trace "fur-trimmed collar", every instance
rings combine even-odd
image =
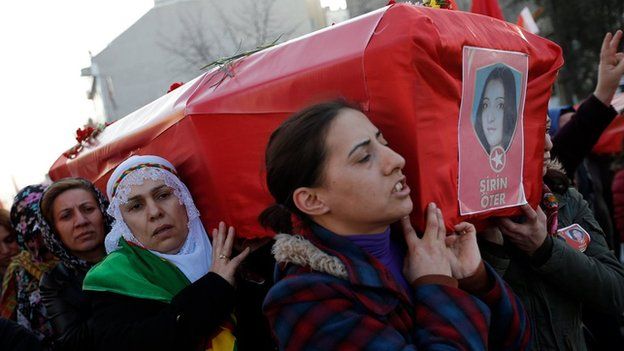
[[[548,170],[553,170],[566,174],[564,167],[558,159],[555,158],[548,161],[547,160],[546,166]]]
[[[290,263],[306,267],[309,267],[313,270],[331,275],[343,279],[348,279],[348,275],[346,267],[344,263],[336,257],[328,254],[322,251],[311,242],[299,235],[279,234],[275,236],[275,242],[272,249],[273,254],[277,263]]]

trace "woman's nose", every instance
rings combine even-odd
[[[553,146],[552,141],[549,134],[547,132],[545,135],[545,143],[544,150],[545,152],[549,152],[552,148]]]
[[[383,157],[384,169],[384,174],[388,175],[391,174],[397,170],[400,170],[404,168],[406,162],[404,158],[399,154],[392,149],[388,147],[384,147]]]
[[[87,216],[82,213],[81,211],[77,211],[76,218],[76,226],[80,226],[85,224],[89,222]]]
[[[160,218],[162,211],[159,205],[154,201],[149,200],[151,201],[147,201],[146,205],[148,213],[150,217],[150,219],[153,219]]]

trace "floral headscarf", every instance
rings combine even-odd
[[[37,215],[40,228],[46,247],[67,266],[72,269],[79,269],[86,270],[90,268],[91,264],[86,261],[75,256],[70,251],[61,240],[52,223],[50,223],[44,218],[43,213],[39,210]],[[99,209],[103,217],[105,234],[110,231],[113,219],[106,211],[109,204],[106,198],[92,183],[85,179],[79,178],[73,178],[83,183],[94,195],[98,204]]]
[[[36,238],[42,234],[37,218],[39,210],[39,202],[45,189],[44,185],[31,185],[22,189],[16,196],[10,213],[11,223],[17,234],[18,243],[24,250],[13,258],[6,271],[2,284],[2,293],[0,297],[0,316],[9,319],[14,319],[21,325],[30,330],[40,339],[47,340],[53,334],[51,325],[45,314],[45,310],[39,291],[39,281],[44,273],[50,270],[59,262],[55,259],[43,260],[43,255],[36,257],[27,250],[26,242]]]
[[[11,208],[10,215],[11,223],[17,234],[17,239],[21,248],[26,250],[27,248],[25,243],[30,240],[41,234],[41,229],[37,217],[39,210],[39,203],[46,186],[38,184],[36,185],[29,185],[24,188],[15,196],[13,204]]]

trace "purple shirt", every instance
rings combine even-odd
[[[391,240],[390,229],[389,227],[384,232],[377,234],[363,234],[344,236],[370,255],[374,257],[382,263],[391,273],[394,279],[404,288],[406,292],[410,292],[411,289],[408,283],[405,279],[402,273],[404,255],[401,249],[396,243]]]

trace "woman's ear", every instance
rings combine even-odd
[[[293,196],[293,200],[296,207],[301,211],[306,214],[310,216],[317,216],[322,215],[328,212],[329,208],[319,197],[315,189],[306,187],[300,187],[294,191]]]

